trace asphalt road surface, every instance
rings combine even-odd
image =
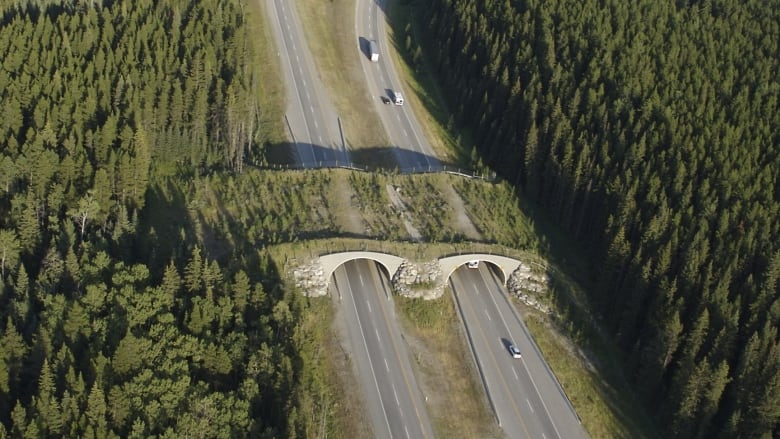
[[[401,106],[390,103],[382,103],[392,99],[394,93],[400,91],[405,98],[409,95],[402,87],[390,56],[389,43],[385,30],[385,10],[388,0],[356,0],[356,27],[358,54],[362,59],[362,63],[369,90],[390,141],[393,145],[395,154],[401,170],[409,172],[438,169],[440,165],[433,151],[422,132],[411,107],[408,102]],[[368,43],[372,40],[376,41],[379,49],[379,60],[375,62],[370,61]]]
[[[286,0],[266,0],[275,36],[287,91],[288,103],[286,114],[287,123],[295,144],[299,164],[305,167],[318,167],[349,163],[349,155],[342,138],[337,114],[333,106],[327,98],[327,93],[316,72],[312,56],[302,32],[302,27],[296,13],[294,2]]]
[[[531,438],[562,439],[581,438],[587,436],[563,392],[545,362],[525,326],[513,308],[505,289],[496,275],[482,262],[478,269],[460,268],[453,273],[450,280],[457,304],[465,325],[468,338],[480,371],[481,378],[501,427],[509,438]],[[513,358],[508,349],[510,342],[520,349],[522,358]]]
[[[433,431],[425,409],[424,400],[415,379],[406,348],[396,321],[389,285],[379,272],[375,262],[362,259],[350,261],[338,268],[334,274],[336,293],[333,295],[344,317],[349,347],[361,387],[366,398],[367,407],[375,437],[384,438],[428,439],[433,438]]]

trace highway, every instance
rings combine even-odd
[[[399,90],[405,98],[412,94],[401,88],[401,82],[395,70],[390,53],[390,46],[385,29],[385,10],[388,0],[356,0],[356,22],[355,26],[357,51],[356,56],[360,56],[367,82],[368,88],[372,95],[372,99],[393,147],[401,171],[412,172],[439,168],[440,164],[422,132],[411,106],[408,101],[404,105],[384,104],[382,98],[392,98],[392,93]],[[371,39],[376,41],[379,48],[379,61],[371,62],[368,55],[368,43]]]
[[[422,396],[413,373],[408,354],[397,323],[390,291],[390,286],[378,270],[375,262],[362,259],[348,262],[337,269],[334,275],[336,293],[334,297],[346,322],[345,326],[352,363],[356,369],[358,380],[366,399],[366,404],[375,438],[430,439],[434,437]]]
[[[478,269],[459,268],[450,278],[452,289],[484,385],[500,425],[510,438],[573,438],[586,437],[577,417],[511,303],[503,286],[482,262]],[[396,319],[389,285],[372,260],[349,261],[335,271],[334,297],[343,316],[352,360],[366,404],[375,438],[433,438],[433,430]],[[337,114],[316,74],[313,59],[300,30],[301,26],[293,2],[285,0],[266,0],[275,35],[288,96],[286,118],[296,149],[298,162],[305,167],[318,167],[349,163],[349,154],[342,138]],[[356,0],[356,43],[368,86],[402,172],[435,170],[441,167],[425,137],[408,102],[402,106],[382,103],[382,97],[389,98],[398,90],[408,97],[394,68],[385,29],[384,9],[388,0]],[[379,62],[370,62],[368,55],[369,40],[375,40],[379,48]],[[506,349],[509,342],[521,349],[523,357],[515,360]]]
[[[341,135],[337,113],[334,107],[327,98],[327,92],[316,73],[312,55],[301,32],[302,28],[296,12],[294,3],[286,0],[267,0],[267,5],[277,43],[279,57],[287,92],[287,104],[286,117],[289,130],[293,139],[299,164],[305,167],[321,167],[349,163],[349,154]]]
[[[501,282],[485,263],[480,263],[478,269],[460,268],[453,273],[450,280],[455,300],[464,323],[471,348],[490,401],[500,425],[509,438],[523,438],[566,439],[587,437],[577,417],[537,348],[524,324],[515,311]],[[513,358],[508,349],[508,343],[513,343],[521,352],[523,358]]]

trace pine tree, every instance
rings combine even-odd
[[[105,431],[107,423],[106,414],[107,410],[104,392],[96,382],[91,389],[88,398],[86,415],[89,421],[90,425],[98,431]]]
[[[181,288],[181,278],[173,260],[171,260],[165,269],[161,286],[164,293],[167,297],[170,305],[172,305]]]
[[[27,412],[25,408],[20,401],[17,400],[11,413],[11,430],[12,434],[16,437],[23,437],[26,428],[27,422]]]
[[[7,267],[9,270],[13,269],[18,262],[20,246],[16,234],[13,230],[0,229],[0,277],[5,278]]]
[[[45,360],[42,367],[38,382],[38,395],[35,402],[36,411],[42,420],[43,431],[49,434],[56,435],[60,433],[63,426],[62,422],[60,406],[56,396],[55,380],[47,360]]]
[[[194,294],[201,293],[203,286],[203,281],[202,274],[204,261],[201,258],[201,253],[200,248],[196,246],[193,250],[190,259],[186,265],[184,271],[184,283],[189,293]]]
[[[236,309],[236,313],[241,315],[245,312],[251,293],[251,287],[249,278],[243,270],[239,270],[234,276],[234,281],[231,287],[232,298]]]
[[[680,311],[681,305],[675,298],[677,290],[676,280],[669,281],[664,279],[659,287],[658,298],[651,309],[646,331],[646,335],[642,337],[646,341],[641,350],[641,360],[637,380],[647,395],[657,395],[659,391],[659,386],[678,346],[683,328],[680,318]]]

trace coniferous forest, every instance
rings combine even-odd
[[[268,254],[236,245],[210,254],[209,234],[173,214],[195,211],[215,172],[241,173],[259,130],[255,69],[243,3],[235,0],[166,1],[53,0],[1,2],[0,20],[0,437],[293,437],[305,434],[309,410],[302,404],[301,299],[279,287],[279,273]],[[625,371],[669,435],[677,437],[779,437],[780,433],[780,98],[780,3],[756,0],[660,1],[581,0],[541,1],[432,0],[417,3],[426,22],[429,62],[446,91],[455,124],[469,129],[482,156],[540,206],[601,262],[592,268],[592,304],[623,351]],[[172,214],[153,202],[167,191],[191,204]],[[284,231],[253,230],[250,242],[255,248],[279,239]]]
[[[234,0],[96,1],[1,2],[0,11],[0,277],[0,437],[294,437],[305,427],[300,418],[301,359],[298,354],[302,305],[298,295],[279,288],[279,274],[269,255],[241,248],[211,256],[183,215],[166,214],[162,201],[148,206],[153,186],[185,194],[207,174],[217,171],[240,173],[258,128],[258,107],[251,58],[253,51],[242,4]],[[179,228],[164,237],[154,229],[156,217]],[[178,243],[176,250],[159,244],[164,240]]]
[[[468,127],[483,158],[516,184],[601,262],[593,266],[592,304],[624,354],[625,370],[659,423],[673,437],[780,437],[780,354],[778,333],[780,313],[780,2],[754,1],[606,0],[516,1],[433,0],[419,3],[423,44],[432,44],[428,61],[447,95],[455,124]]]

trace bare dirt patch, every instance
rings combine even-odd
[[[357,196],[350,186],[346,177],[346,171],[333,171],[335,175],[330,186],[330,209],[334,219],[334,222],[342,233],[350,235],[359,236],[366,233],[366,224],[360,212],[359,207],[355,205],[353,201]]]
[[[453,208],[454,214],[454,227],[468,239],[477,241],[483,238],[476,228],[469,215],[464,202],[460,196],[454,189],[451,180],[440,185],[442,192],[448,203]]]
[[[386,187],[388,195],[393,207],[400,216],[407,231],[410,237],[414,241],[421,241],[422,236],[415,226],[414,226],[408,213],[406,205],[398,192],[398,188],[390,184],[389,183]]]

